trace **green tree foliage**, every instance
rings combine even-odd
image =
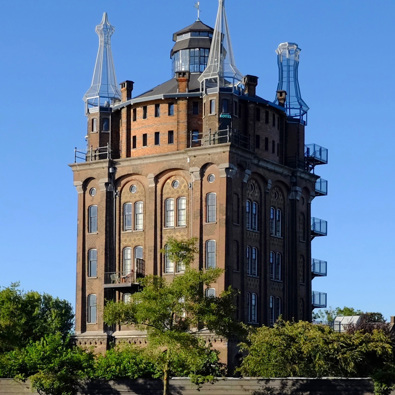
[[[0,290],[0,352],[5,352],[26,346],[31,341],[37,341],[46,335],[58,332],[65,336],[69,333],[73,325],[73,315],[72,308],[69,302],[55,298],[47,294],[42,294],[32,291],[26,293],[18,289],[18,284],[12,284],[11,286]]]
[[[393,372],[393,360],[391,339],[383,331],[373,330],[370,334],[359,330],[354,333],[337,333],[327,326],[313,324],[306,322],[285,322],[280,320],[273,328],[263,327],[257,329],[250,334],[247,342],[242,344],[242,348],[247,354],[242,363],[240,370],[243,375],[248,376],[277,377],[290,377],[294,376],[315,377],[331,376],[340,377],[363,377],[374,376],[380,372]]]
[[[169,374],[177,364],[180,358],[186,360],[191,372],[201,370],[210,352],[209,347],[195,334],[203,327],[220,335],[230,337],[239,332],[240,326],[234,318],[235,308],[233,303],[235,295],[229,288],[218,297],[206,297],[205,289],[215,282],[222,273],[221,269],[194,270],[189,267],[197,250],[194,239],[179,241],[170,238],[167,243],[169,256],[176,264],[185,266],[184,274],[174,276],[171,282],[162,277],[154,276],[148,276],[139,280],[143,290],[133,294],[130,303],[119,303],[109,302],[104,309],[104,320],[109,324],[123,323],[135,325],[138,329],[147,331],[148,342],[147,353],[163,373],[164,389],[164,394],[167,393]]]
[[[354,309],[353,307],[348,307],[344,306],[343,308],[337,307],[334,309],[331,307],[327,309],[323,310],[324,309],[319,309],[315,314],[314,312],[313,318],[316,320],[321,320],[327,322],[333,322],[336,317],[339,316],[351,316],[362,315],[363,313],[362,311],[358,309]]]
[[[11,351],[0,355],[0,377],[8,377],[23,380],[30,379],[33,388],[37,390],[40,394],[55,395],[70,395],[76,393],[79,383],[84,379],[92,375],[94,357],[92,353],[71,345],[69,336],[64,337],[59,331],[58,333],[46,336],[40,340],[35,342],[31,342],[24,348]]]

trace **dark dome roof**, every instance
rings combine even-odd
[[[177,36],[186,33],[194,31],[198,32],[203,31],[210,32],[208,33],[213,33],[214,29],[211,27],[203,23],[199,20],[197,20],[191,25],[182,29],[177,32],[173,34],[173,41],[177,41]]]

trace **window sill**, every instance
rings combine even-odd
[[[87,232],[89,236],[90,235],[96,235],[99,233],[97,232]]]
[[[259,278],[259,276],[254,274],[248,274],[247,272],[247,276],[253,278]]]
[[[204,225],[213,224],[217,224],[217,221],[214,221],[210,222],[205,222]]]
[[[271,278],[270,280],[277,283],[283,283],[283,280],[273,279]]]

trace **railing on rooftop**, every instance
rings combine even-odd
[[[314,217],[312,217],[311,220],[311,233],[312,237],[319,236],[326,236],[327,234],[327,221]]]
[[[94,148],[91,146],[88,151],[81,151],[76,148],[75,146],[74,153],[75,156],[74,163],[85,161],[86,162],[101,160],[106,159],[111,159],[111,149],[108,143],[106,146],[102,147]]]
[[[323,308],[327,307],[327,293],[314,291],[312,293],[312,304],[313,308]]]
[[[209,130],[208,132],[198,133],[190,132],[189,146],[190,148],[194,147],[216,145],[220,144],[231,143],[241,148],[250,149],[250,142],[249,137],[244,135],[239,131],[229,128],[215,131]]]
[[[325,261],[313,258],[311,268],[313,276],[319,276],[324,277],[322,276],[327,276],[327,261]]]
[[[328,193],[328,181],[324,179],[320,178],[316,180],[315,186],[315,190],[316,196],[326,196]]]

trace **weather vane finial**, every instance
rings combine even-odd
[[[194,3],[196,4],[194,5],[197,10],[197,19],[199,22],[200,18],[200,1],[196,2],[198,3]]]

